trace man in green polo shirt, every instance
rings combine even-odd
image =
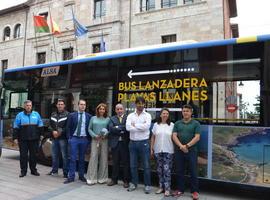
[[[197,143],[200,139],[200,123],[192,118],[192,107],[189,105],[184,105],[182,109],[182,113],[183,117],[182,120],[177,121],[174,126],[172,138],[175,144],[175,162],[176,168],[177,186],[177,190],[172,194],[177,197],[181,196],[184,192],[184,167],[186,162],[189,166],[191,178],[191,188],[192,198],[195,200],[199,199],[198,187],[197,168]]]

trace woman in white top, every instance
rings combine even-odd
[[[151,156],[155,155],[157,162],[157,171],[159,178],[159,188],[156,192],[156,194],[161,194],[159,193],[165,192],[164,196],[170,196],[171,176],[172,163],[174,150],[173,143],[171,137],[174,124],[170,121],[169,115],[169,111],[167,108],[163,108],[160,113],[160,116],[157,121],[154,125],[152,131],[153,133],[151,139]]]

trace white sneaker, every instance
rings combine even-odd
[[[130,183],[128,189],[126,190],[130,192],[136,190],[137,187],[132,183]]]
[[[149,186],[145,186],[144,192],[146,193],[144,194],[150,194],[151,190],[151,187]]]
[[[108,179],[103,179],[96,181],[100,184],[102,184],[107,183]]]
[[[87,179],[86,181],[87,185],[93,185],[97,183],[97,180],[91,180]]]

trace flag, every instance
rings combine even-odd
[[[75,36],[78,37],[85,35],[88,31],[86,27],[79,23],[77,19],[76,19],[74,15],[73,16],[73,20],[74,26]]]
[[[101,37],[100,48],[100,52],[105,52],[106,51],[105,42],[103,37],[103,33]]]
[[[45,16],[34,16],[34,24],[35,32],[38,33],[48,33],[50,32],[48,24],[45,18],[43,17]]]
[[[56,35],[61,33],[60,30],[60,29],[57,23],[53,20],[51,16],[50,15],[51,28],[52,34]]]

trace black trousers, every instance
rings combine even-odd
[[[20,160],[20,166],[22,175],[27,173],[27,169],[28,159],[29,161],[29,165],[31,172],[35,172],[37,171],[36,166],[37,161],[38,143],[40,141],[36,140],[20,140],[19,142]],[[28,153],[29,151],[29,155],[28,157]]]
[[[111,149],[112,153],[113,166],[112,175],[112,181],[116,183],[118,182],[119,176],[120,165],[124,166],[123,167],[123,181],[125,182],[129,182],[130,176],[129,157],[129,151],[128,147],[123,141],[119,141],[116,147]]]

